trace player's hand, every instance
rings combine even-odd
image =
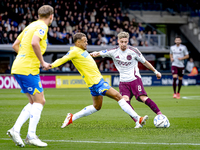
[[[161,79],[162,76],[160,72],[159,71],[156,75],[157,79]]]
[[[175,61],[173,60],[175,59],[171,58],[171,62]]]
[[[99,52],[93,52],[89,54],[93,57],[95,57],[99,56]]]
[[[47,70],[51,69],[52,65],[48,63],[44,62],[42,65],[41,63],[43,70]]]
[[[178,60],[182,60],[182,58],[178,58]]]

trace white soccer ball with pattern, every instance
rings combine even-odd
[[[155,127],[160,128],[168,128],[170,125],[170,123],[168,119],[165,115],[161,114],[159,115],[157,115],[154,119],[154,123]]]

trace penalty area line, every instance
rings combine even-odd
[[[114,142],[110,141],[112,142],[100,141],[82,141],[66,140],[43,140],[41,141],[50,142],[58,142],[73,143],[89,143],[104,144],[131,144],[146,145],[187,145],[200,146],[200,143],[155,143],[139,142]],[[13,140],[10,138],[0,138],[2,140]]]

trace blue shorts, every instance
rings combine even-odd
[[[102,95],[100,96],[105,96],[106,91],[112,87],[108,84],[108,83],[103,80],[105,79],[101,79],[99,83],[97,84],[95,84],[91,87],[89,87],[90,91],[92,96],[97,96]]]
[[[24,75],[14,74],[14,76],[20,86],[22,90],[20,91],[23,93],[28,93],[32,95],[34,95],[36,93],[40,93],[44,90],[43,89],[41,82],[40,77],[39,75],[33,75],[29,74],[28,76],[26,75]]]

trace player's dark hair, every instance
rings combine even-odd
[[[180,38],[181,40],[181,36],[180,35],[176,35],[175,38]]]
[[[45,5],[41,6],[38,10],[38,14],[40,18],[47,18],[54,13],[54,8],[52,6],[48,5]]]
[[[83,38],[81,37],[85,37],[87,36],[83,33],[77,33],[73,36],[73,40],[75,44],[77,41],[77,40],[81,40]]]

